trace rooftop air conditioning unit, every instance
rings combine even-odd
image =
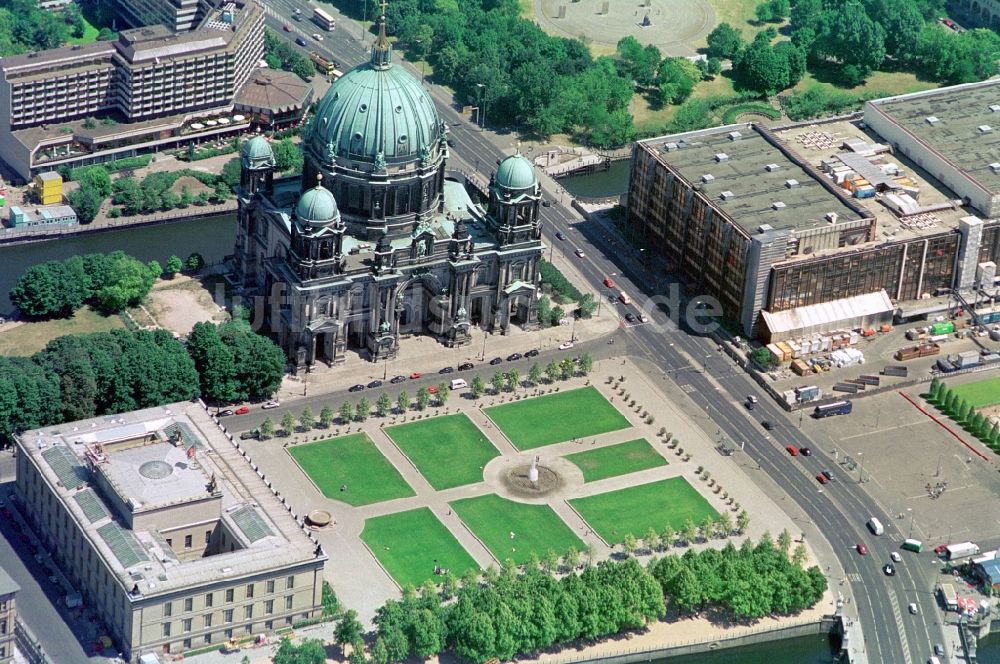
[[[925,118],[925,122],[930,125],[933,126],[939,123],[939,119],[935,116],[929,116]]]
[[[830,223],[836,223],[838,219],[838,213],[834,212],[828,212],[825,216],[826,220]]]
[[[679,149],[679,147],[678,143],[673,142],[669,142],[664,145],[666,151],[669,152],[675,151]]]
[[[738,131],[733,131],[728,134],[729,139],[733,141],[739,140],[742,138],[742,134]]]
[[[779,170],[779,165],[775,163],[770,163],[765,166],[765,170],[769,172],[773,172]]]
[[[791,189],[800,187],[799,181],[795,179],[789,179],[784,182],[786,187]]]
[[[1000,105],[996,104],[989,106],[989,110],[994,113],[999,112],[1000,112]]]
[[[777,201],[772,203],[772,208],[776,211],[778,211],[785,208],[786,204],[780,201]]]
[[[994,162],[989,164],[990,169],[995,173],[1000,173],[1000,163],[996,162]]]
[[[712,182],[716,178],[711,174],[706,174],[702,175],[701,179],[703,183],[708,183]]]
[[[720,196],[722,200],[727,201],[731,200],[736,196],[733,192],[728,190],[721,192]]]
[[[990,133],[992,130],[991,126],[987,125],[981,125],[977,128],[979,132],[979,133],[983,134]]]
[[[724,162],[728,161],[729,157],[726,153],[719,153],[714,156],[715,161],[718,162]]]

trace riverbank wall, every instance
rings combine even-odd
[[[9,246],[49,241],[69,237],[89,235],[107,232],[118,231],[129,228],[167,224],[175,222],[186,221],[235,213],[237,209],[236,199],[216,205],[192,206],[184,209],[152,215],[139,215],[127,218],[121,218],[105,223],[97,223],[67,227],[49,228],[7,229],[0,232],[0,246]]]
[[[552,656],[543,656],[538,658],[546,664],[583,664],[591,662],[606,664],[628,664],[717,651],[806,636],[825,635],[840,635],[842,631],[840,616],[829,616],[796,624],[765,627],[736,631],[721,638],[678,643],[663,647],[652,645],[648,647],[631,649],[624,647],[619,651],[603,652],[599,655],[575,655],[568,653]]]

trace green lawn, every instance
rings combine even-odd
[[[1000,403],[1000,378],[993,378],[955,386],[949,386],[959,397],[965,399],[975,408],[980,408]]]
[[[540,557],[550,548],[561,555],[572,546],[581,551],[587,549],[583,543],[549,506],[518,503],[491,494],[483,496],[455,501],[450,504],[457,514],[501,562],[509,558],[518,563],[526,562],[533,551]]]
[[[521,451],[578,438],[583,438],[627,428],[631,425],[593,386],[488,408],[484,411]]]
[[[718,514],[704,498],[683,478],[674,478],[572,500],[571,504],[597,533],[609,544],[619,544],[628,532],[641,539],[651,526],[659,533],[668,524],[678,531],[689,517],[699,525],[707,514],[717,518]]]
[[[585,483],[661,466],[667,465],[667,461],[659,454],[654,449],[643,437],[635,440],[583,452],[567,455],[565,458],[580,468],[583,472]]]
[[[428,507],[416,509],[367,519],[361,537],[385,568],[402,587],[408,584],[419,586],[428,579],[439,582],[442,578],[434,573],[435,566],[447,569],[459,577],[468,569],[478,569],[478,565]]]
[[[358,433],[313,443],[293,446],[288,449],[292,456],[325,496],[355,506],[416,495],[398,472],[380,452],[366,434]],[[341,486],[347,486],[346,491],[341,491]]]
[[[29,356],[44,348],[52,340],[58,337],[73,334],[84,334],[109,331],[124,326],[120,317],[116,315],[105,316],[93,310],[89,306],[78,309],[71,318],[24,322],[18,325],[6,324],[0,327],[0,355],[11,356]]]
[[[435,490],[442,490],[483,481],[483,466],[500,454],[465,414],[457,414],[385,428],[386,432],[412,461]]]
[[[76,38],[69,38],[68,41],[70,44],[77,45],[92,43],[97,41],[99,34],[99,29],[94,26],[85,18],[83,20],[85,26],[83,36]]]

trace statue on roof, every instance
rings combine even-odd
[[[328,160],[332,161],[336,155],[336,147],[333,141],[329,141],[326,147]]]
[[[420,157],[420,163],[421,167],[425,167],[429,166],[431,159],[430,151],[426,144],[421,147],[419,155]]]
[[[391,328],[390,324],[387,320],[383,320],[379,326],[379,331],[381,335],[385,335],[389,333]]]
[[[380,150],[375,154],[374,169],[376,173],[383,173],[387,172],[387,166],[384,151]]]

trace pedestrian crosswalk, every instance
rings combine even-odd
[[[887,589],[899,636],[899,644],[903,651],[905,664],[912,664],[903,618],[900,609],[895,591],[890,587]]]

